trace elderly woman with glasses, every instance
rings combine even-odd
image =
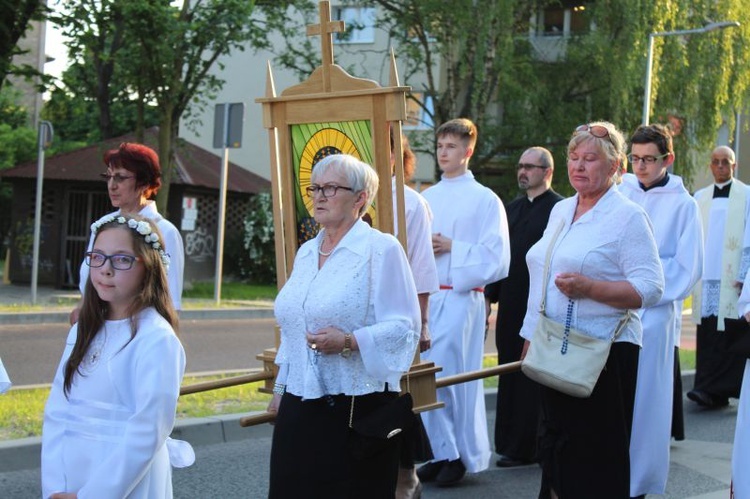
[[[272,445],[269,498],[312,497],[331,498],[394,497],[399,464],[400,434],[384,440],[381,451],[366,455],[351,452],[350,447],[356,438],[351,427],[386,406],[397,397],[402,373],[408,370],[419,341],[421,323],[416,289],[405,253],[394,237],[371,228],[361,218],[371,203],[378,188],[378,176],[370,166],[349,155],[330,155],[315,165],[307,192],[313,199],[314,217],[321,229],[317,236],[299,247],[291,275],[275,300],[275,314],[281,330],[281,340],[276,359],[279,368],[269,412],[277,412]]]
[[[539,317],[542,298],[546,293],[545,313],[549,318],[562,324],[568,324],[583,334],[602,339],[612,339],[616,328],[627,312],[656,304],[663,292],[664,279],[651,226],[645,212],[618,192],[615,182],[625,158],[625,141],[621,132],[610,122],[598,122],[577,127],[568,145],[568,178],[577,195],[556,203],[543,236],[527,253],[530,281],[528,308],[520,334],[528,341],[532,341]],[[542,411],[538,453],[543,470],[540,497],[565,499],[606,498],[629,498],[629,447],[642,329],[638,314],[630,314],[630,318],[613,344],[604,368],[589,398],[577,398],[545,386],[541,387]],[[545,274],[546,254],[551,246],[549,273]]]
[[[104,154],[103,161],[108,170],[100,175],[106,183],[111,205],[118,209],[102,218],[123,213],[133,213],[155,222],[163,236],[163,245],[170,259],[169,267],[167,272],[168,286],[174,308],[179,311],[181,307],[181,298],[183,286],[184,252],[183,240],[178,229],[158,212],[154,199],[162,184],[159,158],[154,150],[142,144],[134,143],[122,143],[117,149],[109,150]],[[82,295],[89,273],[89,266],[81,264],[79,286]],[[71,325],[77,322],[80,304],[70,314]],[[86,251],[91,251],[94,241],[93,232]]]

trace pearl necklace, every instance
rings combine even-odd
[[[322,246],[325,239],[325,237],[323,237],[322,239],[321,237],[321,242],[318,248],[318,252],[320,256],[326,257],[330,256],[335,248],[335,244],[330,251],[326,252],[322,251]]]

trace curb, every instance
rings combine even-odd
[[[194,320],[253,319],[272,318],[274,314],[273,308],[262,308],[254,307],[252,308],[231,308],[209,309],[195,309],[181,310],[179,313],[180,320]],[[0,313],[0,325],[18,325],[35,324],[58,323],[68,323],[69,317],[69,311],[55,311],[51,312],[20,312]]]
[[[271,438],[274,428],[269,424],[264,424],[242,428],[239,424],[239,419],[259,412],[252,413],[232,414],[201,418],[192,418],[178,420],[171,435],[174,438],[187,441],[195,447],[199,446],[226,443],[248,439],[263,438]],[[31,437],[18,440],[0,441],[0,472],[40,468],[41,437]],[[484,389],[486,412],[494,412],[496,405],[497,389]],[[692,386],[695,370],[689,370],[682,373],[683,387]]]

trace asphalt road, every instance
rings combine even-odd
[[[732,400],[729,407],[714,411],[699,410],[694,404],[686,403],[686,441],[672,443],[670,473],[665,496],[647,496],[668,499],[727,499],[730,479],[730,464],[737,400]],[[197,462],[189,468],[173,470],[174,498],[258,499],[267,497],[268,469],[272,427],[266,425],[247,431],[249,438],[227,443],[195,446]],[[427,484],[422,497],[430,499],[464,498],[479,499],[532,499],[537,497],[540,477],[539,467],[533,465],[510,469],[498,469],[493,463],[487,471],[467,476],[459,485],[449,488],[440,488]],[[39,467],[22,471],[0,472],[0,497],[12,499],[22,499],[40,497],[40,472]],[[488,411],[488,425],[491,434],[494,426],[494,411]],[[487,407],[494,407],[494,401],[490,400]]]
[[[240,371],[261,367],[262,363],[256,360],[256,355],[274,344],[274,319],[213,319],[209,320],[181,320],[179,335],[187,354],[187,373],[199,373],[217,371]],[[5,366],[15,386],[51,383],[63,349],[69,326],[64,323],[8,325],[0,326],[0,352]]]

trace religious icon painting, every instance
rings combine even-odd
[[[371,122],[367,120],[299,124],[290,126],[294,179],[294,191],[298,246],[315,237],[319,229],[313,217],[313,201],[306,193],[306,189],[309,185],[312,172],[318,162],[327,156],[333,154],[349,154],[368,164],[373,165],[372,137]],[[369,207],[363,219],[371,225],[375,224],[376,216],[375,203]]]

